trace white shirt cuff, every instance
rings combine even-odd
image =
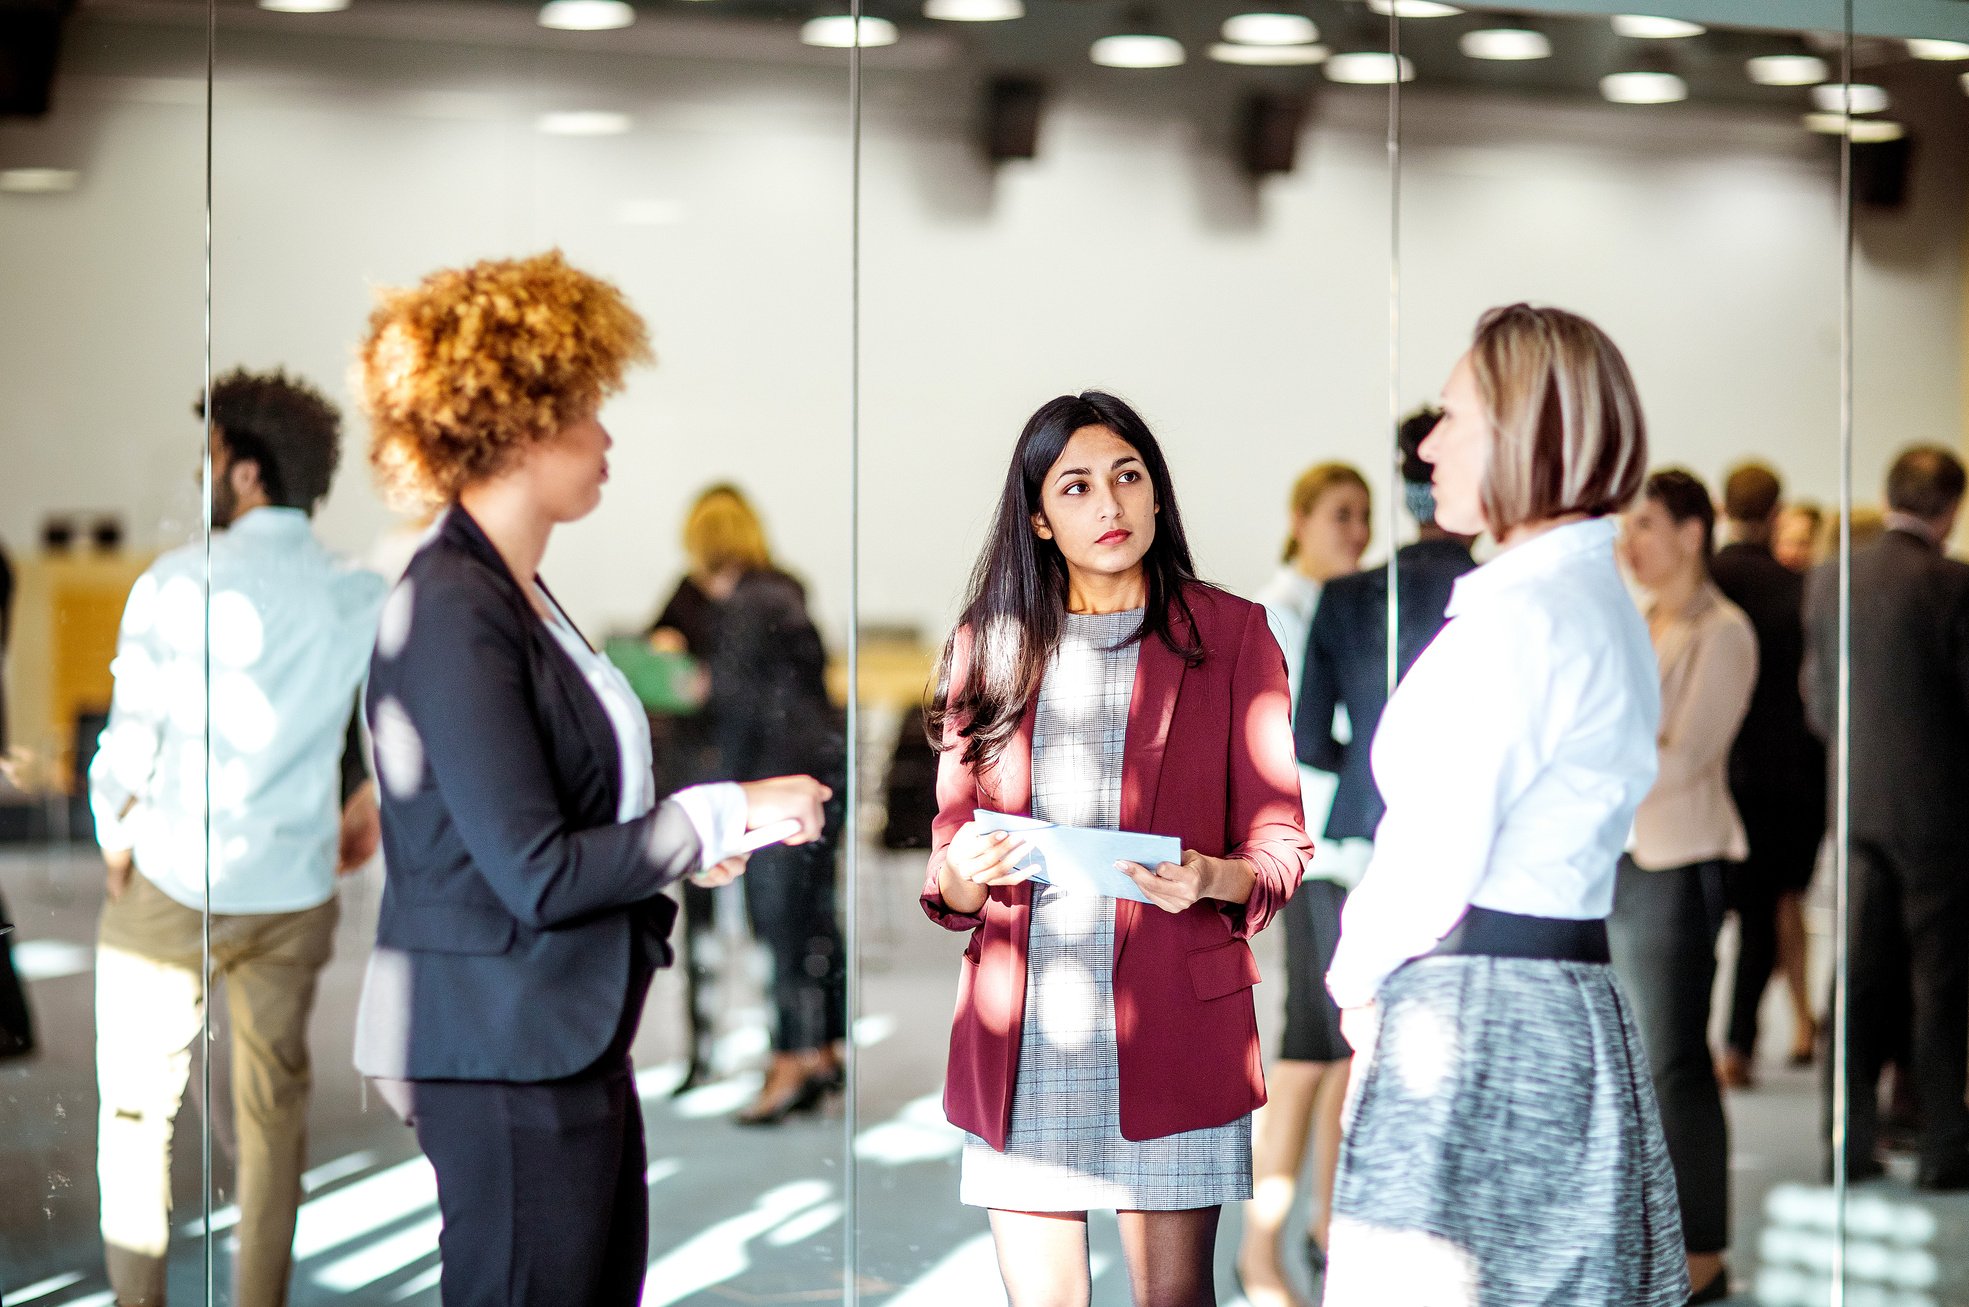
[[[684,812],[699,838],[702,867],[709,868],[724,860],[737,850],[745,833],[748,809],[744,793],[738,784],[726,782],[687,787],[670,796]]]

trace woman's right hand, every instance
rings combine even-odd
[[[1016,864],[1030,852],[1031,846],[1009,831],[985,831],[973,820],[961,826],[945,850],[945,859],[939,879],[939,889],[948,907],[963,913],[973,913],[982,908],[990,887],[1016,885],[1029,879],[1037,866],[1018,869]]]
[[[799,822],[799,831],[782,842],[788,845],[799,845],[819,839],[823,831],[824,821],[822,805],[833,796],[831,788],[809,776],[782,777],[740,784],[747,803],[746,830],[752,831],[789,820]]]

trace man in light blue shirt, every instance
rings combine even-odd
[[[109,874],[96,969],[102,1223],[110,1282],[121,1304],[164,1302],[171,1136],[204,1003],[202,910],[210,908],[211,972],[226,977],[233,1036],[232,1081],[238,1140],[239,1248],[233,1300],[241,1307],[279,1307],[285,1300],[303,1162],[310,1073],[306,1033],[318,973],[329,957],[336,918],[336,875],[364,864],[377,847],[376,803],[351,737],[351,719],[386,589],[382,579],[330,554],[314,536],[310,516],[331,485],[340,450],[340,416],[316,390],[283,374],[235,371],[215,381],[211,395],[213,527],[209,553],[199,544],[163,554],[133,586],[120,629],[111,712],[90,772],[91,803]]]

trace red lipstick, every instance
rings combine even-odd
[[[1133,532],[1121,529],[1116,529],[1105,534],[1096,541],[1096,545],[1110,545],[1117,544],[1129,538]]]

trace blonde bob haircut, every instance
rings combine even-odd
[[[1645,424],[1635,383],[1620,350],[1597,325],[1565,310],[1520,303],[1490,310],[1480,319],[1469,354],[1475,379],[1495,435],[1480,493],[1488,531],[1497,540],[1519,525],[1575,514],[1599,517],[1621,511],[1639,492],[1648,460]]]
[[[1296,528],[1301,520],[1311,514],[1328,492],[1345,486],[1356,487],[1369,497],[1371,514],[1371,491],[1363,475],[1354,467],[1343,462],[1331,461],[1314,465],[1301,474],[1294,484],[1289,501],[1290,514],[1296,530],[1286,538],[1281,561],[1290,562],[1296,557],[1298,548]]]
[[[432,273],[414,287],[381,291],[356,363],[356,387],[372,425],[371,462],[385,495],[405,508],[438,506],[455,500],[467,486],[507,470],[522,453],[596,411],[605,396],[620,389],[627,366],[651,360],[646,324],[614,285],[573,268],[556,249],[529,258],[487,261]]]
[[[683,544],[694,573],[709,574],[734,565],[750,570],[770,568],[771,560],[762,523],[744,495],[734,486],[723,484],[708,488],[698,498],[686,518],[683,530]]]

